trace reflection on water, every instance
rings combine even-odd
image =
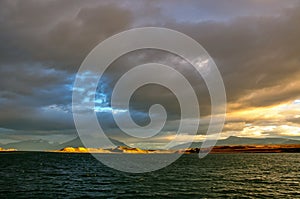
[[[193,155],[184,155],[177,161],[171,165],[161,170],[154,172],[142,174],[135,174],[125,173],[111,169],[101,164],[89,154],[70,154],[29,152],[27,153],[17,152],[15,153],[1,153],[0,156],[0,198],[46,198],[75,198],[79,197],[130,198],[142,197],[157,198],[168,197],[185,198],[242,197],[248,198],[267,197],[275,197],[279,198],[288,197],[293,198],[300,197],[300,154],[215,154],[209,155],[202,160],[198,158],[197,154]]]

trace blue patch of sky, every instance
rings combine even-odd
[[[300,106],[300,99],[298,99],[294,101],[293,104],[299,104]]]

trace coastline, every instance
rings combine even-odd
[[[6,149],[0,148],[0,153],[28,152],[38,152],[61,153],[67,153],[86,154],[90,153],[101,154],[172,154],[176,153],[185,154],[195,154],[201,151],[205,151],[210,149],[209,148],[205,149],[197,148],[191,148],[175,150],[149,150],[119,146],[119,147],[107,149],[97,148],[73,147],[68,147],[58,150],[34,151],[23,151],[15,149]],[[233,145],[219,146],[215,146],[210,150],[209,154],[222,154],[245,153],[300,153],[300,144],[286,144],[282,145]]]
[[[176,153],[189,154],[198,153],[202,150],[208,150],[210,149],[191,148],[175,150],[147,150],[136,148],[123,147],[119,147],[112,149],[101,149],[78,147],[79,148],[68,147],[60,150],[52,150],[46,152],[67,153],[91,153],[114,154],[169,154]],[[286,144],[284,145],[238,145],[218,146],[214,146],[210,153],[210,154],[227,153],[300,153],[300,144]]]

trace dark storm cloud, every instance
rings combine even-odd
[[[74,127],[70,111],[71,101],[71,90],[75,74],[81,62],[91,49],[101,41],[115,33],[134,27],[138,27],[147,25],[168,27],[182,32],[192,37],[205,47],[216,62],[224,79],[230,109],[241,109],[251,107],[264,107],[296,99],[300,94],[299,70],[300,34],[300,7],[295,5],[297,1],[221,1],[189,1],[185,3],[178,1],[86,1],[37,1],[33,0],[21,1],[0,1],[0,90],[0,126],[9,129],[23,130],[42,132],[57,130],[70,129]],[[190,80],[200,99],[202,115],[208,115],[210,110],[209,98],[204,83],[187,64],[182,64],[181,60],[171,55],[158,52],[150,52],[150,54],[136,53],[117,60],[106,73],[106,80],[102,82],[106,86],[103,92],[109,98],[111,90],[117,80],[125,71],[138,64],[149,61],[170,64],[184,74]],[[179,113],[178,104],[169,101],[175,102],[174,95],[166,89],[150,86],[137,92],[133,98],[133,113],[140,117],[143,121],[136,121],[142,124],[147,122],[147,114],[149,106],[159,102],[166,106],[171,120],[165,131],[174,130]],[[99,116],[107,126],[113,132],[115,128],[112,118],[104,114]],[[236,126],[231,129],[242,129]],[[139,113],[146,116],[141,118]],[[230,126],[224,130],[231,130]]]
[[[57,89],[57,86],[62,85],[69,84],[71,83],[69,74],[63,71],[58,71],[54,69],[45,67],[39,64],[23,64],[11,65],[7,64],[9,65],[4,65],[0,68],[0,72],[2,77],[0,81],[1,82],[0,86],[0,90],[3,91],[14,93],[27,96],[35,94],[36,89],[42,88],[46,90]]]
[[[201,21],[212,21],[216,20],[223,21],[228,21],[238,16],[276,16],[281,13],[283,8],[293,7],[294,5],[298,3],[297,0],[282,1],[280,0],[251,0],[247,1],[233,0],[221,0],[223,1],[215,0],[200,0],[196,1],[192,0],[182,1],[176,1],[176,3],[172,0],[168,0],[164,1],[160,1],[154,2],[161,6],[166,14],[176,18],[176,20],[180,22]]]
[[[299,66],[300,62],[298,54],[300,47],[300,43],[297,38],[300,33],[300,28],[296,22],[300,20],[299,7],[294,7],[296,8],[283,10],[274,16],[256,16],[240,17],[227,22],[214,21],[190,23],[189,22],[181,23],[167,20],[165,26],[181,31],[191,36],[202,44],[216,61],[223,76],[226,88],[229,105],[229,109],[240,109],[252,107],[261,107],[270,106],[293,100],[299,97],[300,87],[297,83],[300,75]],[[157,62],[167,63],[178,69],[182,72],[191,71],[186,65],[176,66],[180,60],[171,61],[172,56],[159,53],[150,54],[146,56],[140,56],[142,60],[146,62],[150,60]],[[156,100],[161,102],[166,101],[166,107],[170,106],[170,96],[164,97],[160,95],[157,99],[158,93],[168,93],[158,89],[157,92],[142,93],[136,94],[143,103],[144,111],[148,109],[144,104],[146,100],[151,104]],[[205,91],[203,82],[195,81],[200,78],[192,72],[186,72],[189,79],[198,90],[198,94],[203,94],[201,97],[205,96],[204,104],[209,104]],[[117,79],[118,75],[123,74],[128,65],[135,66],[138,62],[128,60],[120,61],[114,65],[122,66],[122,70],[113,70],[114,77]],[[209,105],[204,112],[202,108],[202,115],[208,113]],[[172,112],[178,113],[178,109]],[[172,106],[177,103],[171,103]],[[109,88],[113,88],[112,84]]]
[[[1,126],[9,129],[26,130],[59,130],[74,128],[70,111],[71,95],[71,90],[74,78],[73,72],[77,70],[82,60],[91,49],[102,40],[115,33],[127,27],[131,19],[131,13],[113,4],[103,3],[91,0],[88,4],[81,1],[32,1],[1,1],[0,10],[0,17],[1,27],[0,38],[1,42],[0,53],[0,69],[1,73],[0,86],[1,90],[0,95],[1,110],[0,120]]]
[[[247,17],[239,18],[227,23],[209,22],[194,24],[182,24],[180,27],[175,24],[168,25],[182,31],[190,35],[202,44],[216,61],[223,76],[226,88],[228,99],[231,103],[237,102],[241,103],[241,107],[254,106],[266,106],[276,104],[287,100],[294,99],[299,95],[299,86],[294,86],[294,88],[286,88],[289,83],[297,81],[296,76],[299,76],[299,58],[298,53],[300,49],[300,43],[297,38],[300,32],[300,27],[297,22],[300,20],[299,7],[292,10],[288,10],[289,15],[280,17]],[[250,97],[244,100],[243,98],[258,91],[263,89],[268,95],[255,96],[255,98]]]
[[[14,62],[31,61],[48,63],[49,66],[56,68],[69,70],[75,72],[83,59],[92,48],[101,41],[111,35],[129,27],[131,20],[131,13],[127,10],[120,8],[117,5],[92,1],[85,3],[80,1],[3,1],[1,7],[0,15],[2,28],[0,39],[2,44],[1,53],[1,58],[2,62]]]

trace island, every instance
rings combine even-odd
[[[51,150],[46,152],[68,153],[113,153],[118,154],[122,153],[131,154],[139,154],[158,153],[174,153],[178,151],[174,150],[147,150],[138,148],[134,148],[125,146],[119,146],[115,148],[106,149],[100,148],[94,148],[76,147],[66,147],[62,149],[58,150]]]
[[[219,146],[215,146],[211,149],[207,148],[208,149],[195,148],[191,148],[180,150],[178,151],[181,153],[189,154],[194,153],[198,153],[201,151],[206,152],[204,151],[208,151],[213,154],[218,153],[299,153],[300,151],[300,144],[287,144],[283,145],[239,145]]]
[[[17,151],[17,149],[11,148],[5,149],[0,147],[0,152],[10,152]]]
[[[200,151],[207,152],[214,154],[219,153],[300,153],[300,144],[287,144],[285,145],[237,145],[219,146],[215,146],[211,148],[191,148],[175,150],[174,149],[166,150],[150,150],[137,148],[133,148],[125,146],[119,146],[115,148],[106,149],[98,148],[73,147],[66,147],[62,149],[58,150],[52,150],[47,152],[68,153],[114,153],[118,154],[122,153],[131,154],[145,154],[162,153],[160,154],[173,153],[188,154],[199,153]]]

